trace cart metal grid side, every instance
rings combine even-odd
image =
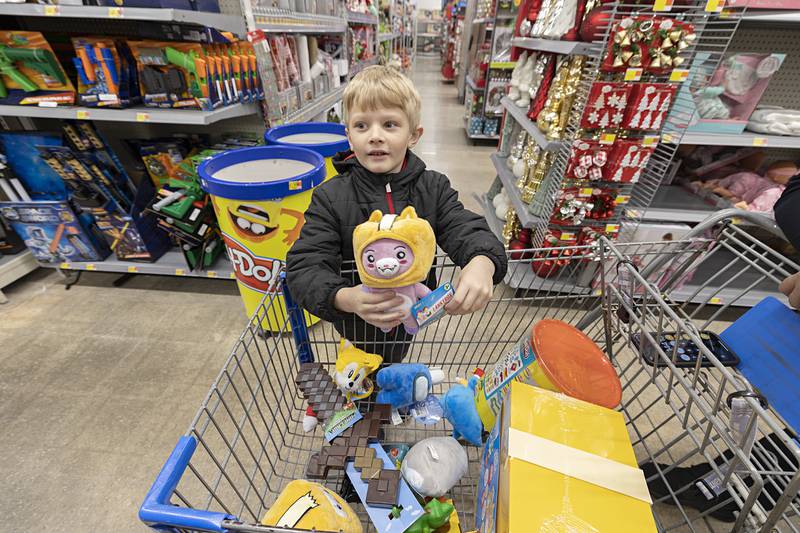
[[[724,476],[728,495],[718,506],[733,505],[737,530],[759,530],[773,522],[796,531],[799,452],[791,438],[780,439],[778,416],[757,406],[753,424],[762,438],[776,438],[786,446],[785,461],[769,461],[774,453],[759,442],[749,455],[728,428],[727,393],[748,388],[739,374],[716,363],[714,368],[691,369],[647,366],[630,335],[637,332],[650,342],[659,331],[692,331],[722,317],[714,304],[677,306],[669,302],[669,290],[676,287],[715,249],[737,250],[748,273],[775,281],[799,267],[747,235],[751,248],[758,251],[755,259],[734,244],[741,230],[726,219],[699,229],[705,235],[672,242],[617,244],[603,239],[596,245],[525,251],[510,258],[510,268],[521,275],[535,271],[550,277],[526,276],[521,289],[499,286],[487,308],[469,316],[446,316],[418,333],[410,343],[405,360],[443,368],[447,381],[433,389],[439,395],[460,377],[468,377],[475,367],[489,368],[542,318],[556,318],[578,326],[606,350],[618,370],[623,387],[623,411],[640,465],[650,462],[660,465],[648,481],[665,485],[666,496],[654,498],[653,511],[661,531],[731,531],[733,525],[714,519],[715,508],[697,512],[681,504],[677,496],[688,487],[671,485],[668,468],[709,463]],[[312,358],[332,371],[340,338],[333,325],[322,321],[305,330],[287,293],[287,315],[275,303],[280,293],[269,293],[262,301],[189,427],[164,466],[140,510],[140,518],[150,526],[177,531],[221,531],[284,532],[293,530],[256,526],[289,480],[304,478],[307,459],[323,445],[319,432],[303,433],[302,420],[306,405],[293,381],[300,361]],[[468,445],[469,471],[451,492],[462,525],[473,527],[480,449]],[[383,441],[413,444],[426,436],[450,434],[451,429],[446,420],[428,427],[407,419],[401,426],[386,427]],[[439,284],[457,279],[457,269],[446,256],[436,258],[435,274]],[[278,333],[266,336],[259,325],[268,315],[281,327]],[[334,490],[342,490],[344,477],[332,475],[324,483]],[[351,503],[368,531],[373,530],[360,504]],[[375,342],[391,344],[398,339],[391,332]],[[353,265],[344,265],[343,274],[352,274]],[[727,316],[742,310],[726,306]]]

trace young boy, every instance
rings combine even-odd
[[[408,205],[414,206],[418,215],[431,223],[439,245],[462,270],[455,284],[456,294],[445,310],[451,314],[467,314],[483,308],[491,297],[494,285],[502,281],[507,269],[507,258],[502,245],[488,227],[484,218],[464,208],[445,175],[426,169],[425,164],[410,151],[418,142],[423,132],[420,122],[421,98],[410,80],[392,68],[375,65],[365,69],[350,81],[343,95],[343,112],[351,150],[334,156],[334,166],[340,174],[315,188],[301,234],[287,256],[287,278],[290,291],[298,304],[316,316],[333,323],[341,334],[362,349],[382,355],[389,362],[403,356],[411,339],[399,325],[402,317],[395,309],[404,301],[392,292],[371,293],[363,291],[355,271],[352,238],[354,228],[367,220],[373,210],[398,214]],[[437,283],[432,270],[426,284],[433,289]],[[392,330],[385,335],[379,328]]]

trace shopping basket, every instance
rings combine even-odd
[[[746,213],[724,212],[680,241],[620,244],[603,239],[590,245],[513,252],[508,276],[484,310],[467,316],[447,316],[417,333],[404,360],[443,368],[448,379],[433,390],[442,394],[457,378],[469,376],[475,367],[489,367],[541,318],[556,318],[578,326],[607,351],[619,374],[623,387],[622,409],[639,463],[653,465],[647,481],[655,489],[653,510],[660,531],[800,530],[796,497],[800,483],[800,450],[778,415],[762,407],[744,379],[733,369],[722,366],[712,353],[704,353],[714,364],[709,368],[676,366],[673,353],[664,353],[654,340],[663,330],[686,334],[701,346],[697,333],[743,312],[738,306],[755,288],[774,289],[782,278],[799,270],[798,266],[750,235],[751,228],[779,233],[767,219]],[[318,451],[324,442],[319,432],[303,433],[302,420],[306,404],[293,382],[301,361],[315,360],[333,371],[339,338],[332,324],[322,322],[306,329],[288,292],[267,294],[241,336],[191,424],[167,460],[140,508],[140,519],[158,530],[280,532],[297,530],[256,525],[289,481],[304,478],[309,456]],[[682,495],[693,486],[689,481],[676,485],[669,472],[703,463],[721,479],[722,494],[712,506],[699,511],[683,503]],[[450,492],[465,532],[473,528],[480,450],[468,445],[469,471]],[[426,437],[451,434],[447,421],[427,426],[408,419],[402,425],[385,427],[385,441],[413,444]],[[728,396],[737,392],[752,410],[746,434],[758,433],[753,445],[730,427]],[[436,258],[436,276],[439,283],[456,279],[457,268],[444,256]],[[703,278],[709,261],[718,262],[720,254],[732,270],[730,276]],[[283,327],[277,334],[264,334],[259,325],[267,315]],[[646,365],[641,352],[652,344],[662,365]],[[337,492],[343,488],[345,476],[332,473],[324,483]],[[718,521],[714,515],[731,508],[736,523]],[[353,503],[368,532],[373,530],[360,504]],[[286,315],[274,302],[286,297]],[[347,265],[342,273],[352,274],[353,265]],[[394,342],[390,332],[381,342]]]

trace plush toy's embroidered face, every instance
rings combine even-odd
[[[435,236],[429,223],[424,219],[418,217],[414,208],[409,206],[404,209],[400,215],[384,215],[379,211],[374,211],[368,220],[355,228],[353,235],[353,244],[359,275],[363,284],[373,288],[388,288],[405,286],[424,281],[432,265],[436,247]]]
[[[374,387],[371,380],[367,379],[368,375],[377,370],[382,362],[382,356],[368,353],[353,346],[350,342],[343,338],[341,342],[335,367],[336,371],[334,377],[335,382],[342,392],[348,394],[354,399],[359,399],[369,396],[372,392]]]
[[[383,278],[390,279],[400,275],[408,271],[412,266],[414,259],[414,254],[410,247],[403,242],[392,239],[381,239],[368,245],[362,254],[362,263],[366,271],[371,275]]]

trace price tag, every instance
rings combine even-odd
[[[671,11],[673,4],[673,0],[655,0],[653,7],[653,11]]]
[[[44,8],[44,15],[47,16],[59,16],[60,14],[60,6],[56,5],[45,5]]]
[[[643,146],[652,146],[657,145],[660,139],[661,138],[657,135],[648,135],[643,138],[642,143]]]
[[[80,120],[87,120],[90,118],[89,111],[87,110],[78,110],[76,113],[76,118]]]
[[[730,18],[732,17],[733,11],[731,10],[723,9],[719,14],[720,19],[725,19]]]
[[[630,196],[624,195],[620,195],[615,198],[615,202],[618,206],[619,205],[627,203],[630,199]]]
[[[606,233],[616,233],[620,230],[620,225],[618,224],[607,224],[605,229]]]
[[[628,208],[627,213],[630,218],[638,218],[640,215],[640,211],[635,209],[629,209]]]
[[[137,123],[138,122],[147,122],[151,119],[149,113],[143,112],[137,112],[135,118]]]
[[[175,275],[178,276],[185,276],[186,274],[185,270],[180,268],[177,268],[175,271]]]
[[[711,13],[717,13],[721,12],[724,8],[725,4],[725,0],[708,0],[705,7],[705,11]]]
[[[683,82],[687,80],[689,74],[689,70],[685,69],[675,69],[670,73],[669,81],[674,82]]]
[[[587,188],[581,188],[579,191],[578,195],[581,196],[587,197],[592,195],[593,189],[594,188],[589,187]]]
[[[713,304],[718,305],[723,303],[720,297],[713,297],[709,299],[709,303]]]
[[[667,143],[674,143],[675,141],[673,134],[665,133],[661,135],[662,142]]]
[[[127,269],[128,273],[138,273],[139,271],[138,267],[134,265],[129,265]]]
[[[108,17],[111,18],[123,18],[124,16],[122,7],[109,7],[108,10]]]
[[[763,147],[767,146],[769,140],[765,137],[753,137],[752,142],[752,146],[757,147]]]
[[[206,272],[208,278],[214,278],[218,277],[218,273],[215,271],[210,271],[210,270]]]
[[[627,81],[638,81],[641,79],[643,72],[643,68],[629,68],[625,71],[624,80]]]
[[[96,265],[93,263],[90,263],[86,264],[86,270],[91,271],[95,271],[96,269]]]
[[[229,273],[229,278],[232,279],[236,279],[236,276],[234,272],[230,272],[232,273]]]
[[[573,233],[567,232],[563,232],[560,237],[560,240],[567,241],[576,239],[575,238],[575,234]]]
[[[61,270],[62,269],[67,269],[65,270],[71,269],[71,267],[70,263],[66,262],[62,262],[60,265]]]

